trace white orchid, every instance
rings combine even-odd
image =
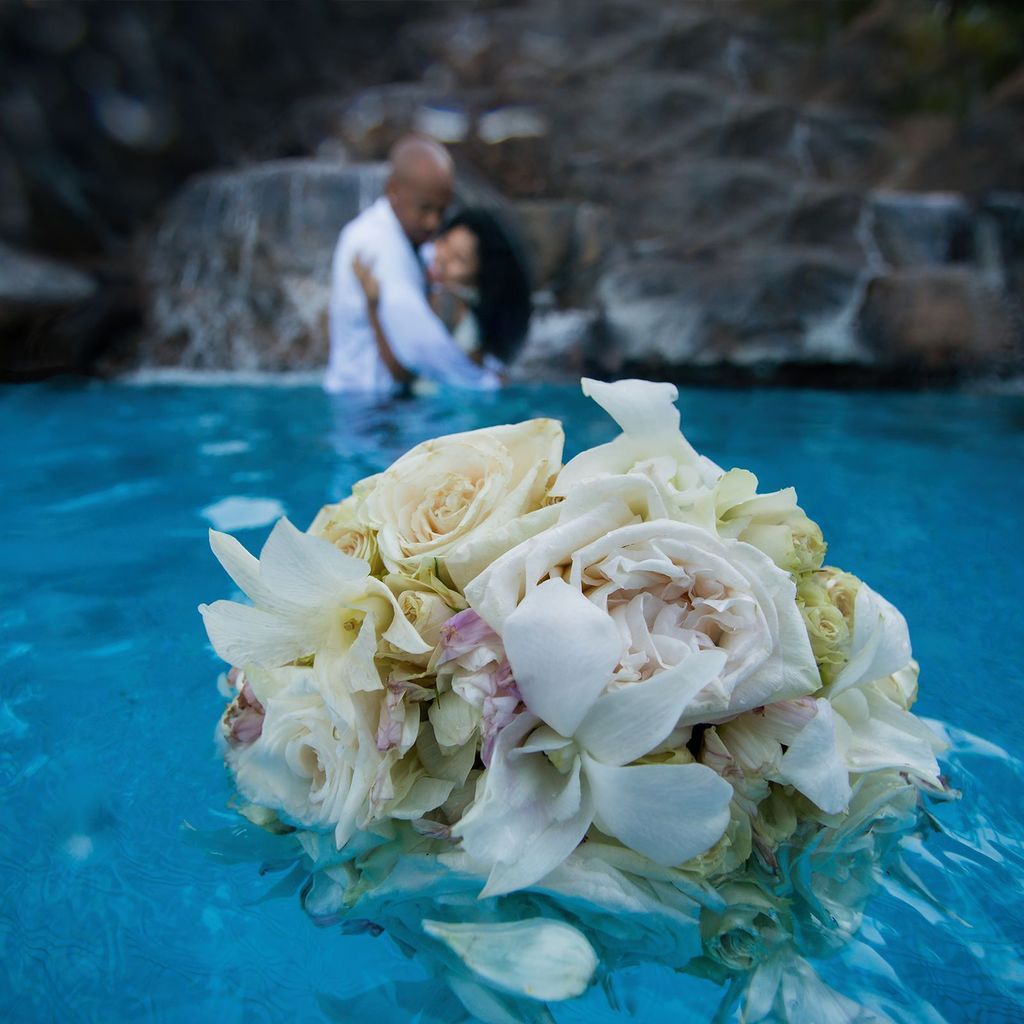
[[[274,527],[257,561],[234,537],[210,530],[211,548],[231,578],[253,602],[253,606],[224,600],[200,606],[207,632],[217,654],[232,665],[275,668],[311,655],[326,700],[337,707],[349,692],[382,689],[382,683],[374,661],[380,637],[401,650],[418,655],[431,650],[408,622],[392,592],[380,581],[370,576],[367,562],[347,555],[323,538],[300,532],[285,518]]]
[[[720,671],[726,655],[716,651],[695,652],[643,684],[603,693],[622,654],[622,640],[612,620],[566,583],[553,579],[536,588],[505,623],[502,639],[527,710],[499,734],[490,769],[485,773],[474,804],[453,830],[469,856],[490,869],[482,896],[504,893],[532,885],[565,861],[592,825],[657,863],[674,866],[702,853],[720,838],[728,822],[732,788],[709,769],[697,764],[631,764],[658,746],[671,733],[688,702]]]
[[[714,504],[709,491],[724,472],[715,463],[697,453],[680,432],[680,413],[674,404],[679,394],[673,384],[633,380],[607,383],[583,377],[581,382],[583,393],[592,398],[616,421],[624,432],[611,442],[588,450],[576,456],[562,469],[551,489],[552,495],[566,497],[583,481],[626,474],[643,475],[654,481],[671,505],[690,510],[696,504],[702,507],[691,512],[703,521],[714,518]]]
[[[886,769],[902,770],[932,786],[941,787],[936,756],[943,744],[921,720],[907,710],[913,691],[917,664],[911,661],[909,636],[905,620],[898,610],[864,583],[858,587],[850,661],[821,697],[775,703],[729,722],[719,729],[717,734],[743,770],[793,786],[829,814],[845,811],[851,798],[851,776]]]
[[[905,619],[894,606],[862,582],[857,592],[850,660],[817,702],[818,714],[793,740],[782,761],[782,777],[812,799],[823,811],[834,812],[846,809],[850,796],[849,775],[889,768],[898,769],[941,789],[935,755],[943,745],[925,724],[886,692],[893,677],[903,675],[912,663],[909,635]]]

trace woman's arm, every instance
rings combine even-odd
[[[469,305],[464,297],[456,292],[447,288],[436,286],[430,296],[430,306],[452,336],[457,340],[459,329],[466,316],[472,316]],[[460,347],[475,365],[483,367],[484,352],[478,341],[468,351],[466,346],[460,343]]]
[[[415,374],[403,365],[396,357],[389,342],[379,318],[380,287],[379,283],[372,273],[370,266],[357,255],[353,260],[352,269],[366,297],[367,316],[373,332],[378,352],[387,369],[396,383],[407,387],[415,378]]]

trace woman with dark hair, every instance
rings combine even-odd
[[[453,339],[473,360],[500,373],[517,352],[526,335],[532,310],[529,280],[518,245],[496,215],[485,208],[467,208],[448,218],[436,239],[428,272],[431,289],[431,307],[451,333]],[[380,288],[369,265],[357,257],[352,266],[366,296],[368,313],[382,359],[397,383],[409,386],[414,375],[397,361],[376,314]]]

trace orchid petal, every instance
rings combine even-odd
[[[251,662],[266,668],[278,667],[311,653],[316,645],[316,635],[312,630],[298,630],[294,624],[262,610],[230,601],[219,600],[210,605],[199,606],[210,641],[219,657],[230,664],[240,666]]]
[[[902,769],[927,780],[938,781],[939,771],[934,752],[942,748],[941,740],[919,718],[870,688],[848,691],[835,699],[834,708],[843,718],[850,729],[849,741],[844,752],[844,759],[848,770],[859,773],[891,768]]]
[[[211,549],[223,568],[240,589],[252,600],[259,601],[265,590],[260,580],[259,571],[259,560],[254,556],[233,536],[211,529],[208,534]]]
[[[262,581],[279,599],[302,606],[337,603],[338,591],[347,584],[361,580],[369,574],[370,567],[365,561],[346,555],[325,539],[299,531],[288,519],[282,518],[275,525],[261,553],[260,568]]]
[[[481,899],[501,895],[534,885],[563,863],[572,853],[583,839],[593,819],[593,808],[586,793],[578,811],[572,816],[562,821],[553,821],[540,831],[533,834],[521,850],[515,861],[496,864],[489,874],[486,885],[479,895]]]
[[[548,726],[539,726],[527,739],[523,744],[510,752],[510,757],[516,757],[531,753],[554,751],[566,748],[573,743],[572,739],[563,736]]]
[[[678,433],[680,424],[680,414],[674,404],[678,397],[678,388],[670,383],[630,379],[609,383],[582,377],[581,384],[583,394],[591,398],[615,420],[624,433],[643,435],[670,433]]]
[[[585,787],[581,785],[579,758],[575,759],[568,777],[557,770],[542,752],[512,757],[519,743],[540,724],[535,716],[525,712],[499,733],[490,767],[482,776],[474,802],[452,830],[468,856],[477,863],[492,868],[481,898],[530,886],[559,865],[580,843],[592,819],[592,807]]]
[[[614,622],[574,588],[559,579],[546,581],[530,592],[505,622],[503,638],[507,655],[522,698],[527,707],[564,736],[572,735],[609,680],[621,654],[622,642]]]
[[[424,920],[422,924],[425,932],[445,943],[472,972],[499,990],[543,1001],[563,1000],[578,996],[585,990],[596,969],[598,960],[593,948],[581,932],[566,923],[542,918],[521,921],[489,923],[452,923]]]
[[[825,813],[838,813],[847,807],[851,796],[848,771],[841,748],[842,740],[848,730],[844,722],[836,716],[829,701],[820,698],[816,701],[817,714],[794,739],[780,762],[780,776],[783,781],[792,785],[815,803]]]
[[[708,650],[692,653],[677,665],[662,672],[644,682],[628,684],[617,690],[600,696],[577,730],[576,737],[581,746],[596,759],[610,765],[623,765],[635,760],[662,742],[674,728],[685,708],[696,694],[719,674],[726,661],[725,652]]]
[[[562,776],[542,754],[533,754],[506,763],[504,773],[509,785],[497,794],[487,784],[483,800],[478,799],[453,830],[471,858],[492,867],[480,898],[507,893],[534,884],[563,862],[582,840],[592,820],[593,811],[589,798],[580,783],[580,765],[577,759],[569,776]],[[502,760],[496,755],[489,773]]]
[[[584,771],[594,803],[595,823],[599,829],[659,864],[667,866],[678,865],[706,851],[720,839],[730,820],[729,806],[733,792],[732,787],[711,769],[699,764],[614,767],[603,765],[584,754]]]
[[[368,612],[364,617],[355,640],[348,649],[343,659],[346,688],[353,691],[371,691],[383,689],[383,684],[375,660],[377,648],[377,634],[375,617]]]

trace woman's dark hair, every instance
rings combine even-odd
[[[482,349],[506,363],[515,355],[526,336],[532,311],[530,280],[520,243],[495,212],[481,207],[468,207],[457,212],[446,221],[440,233],[445,233],[456,227],[463,226],[473,233],[477,240],[478,266],[477,290],[479,297],[472,307],[479,323]]]

